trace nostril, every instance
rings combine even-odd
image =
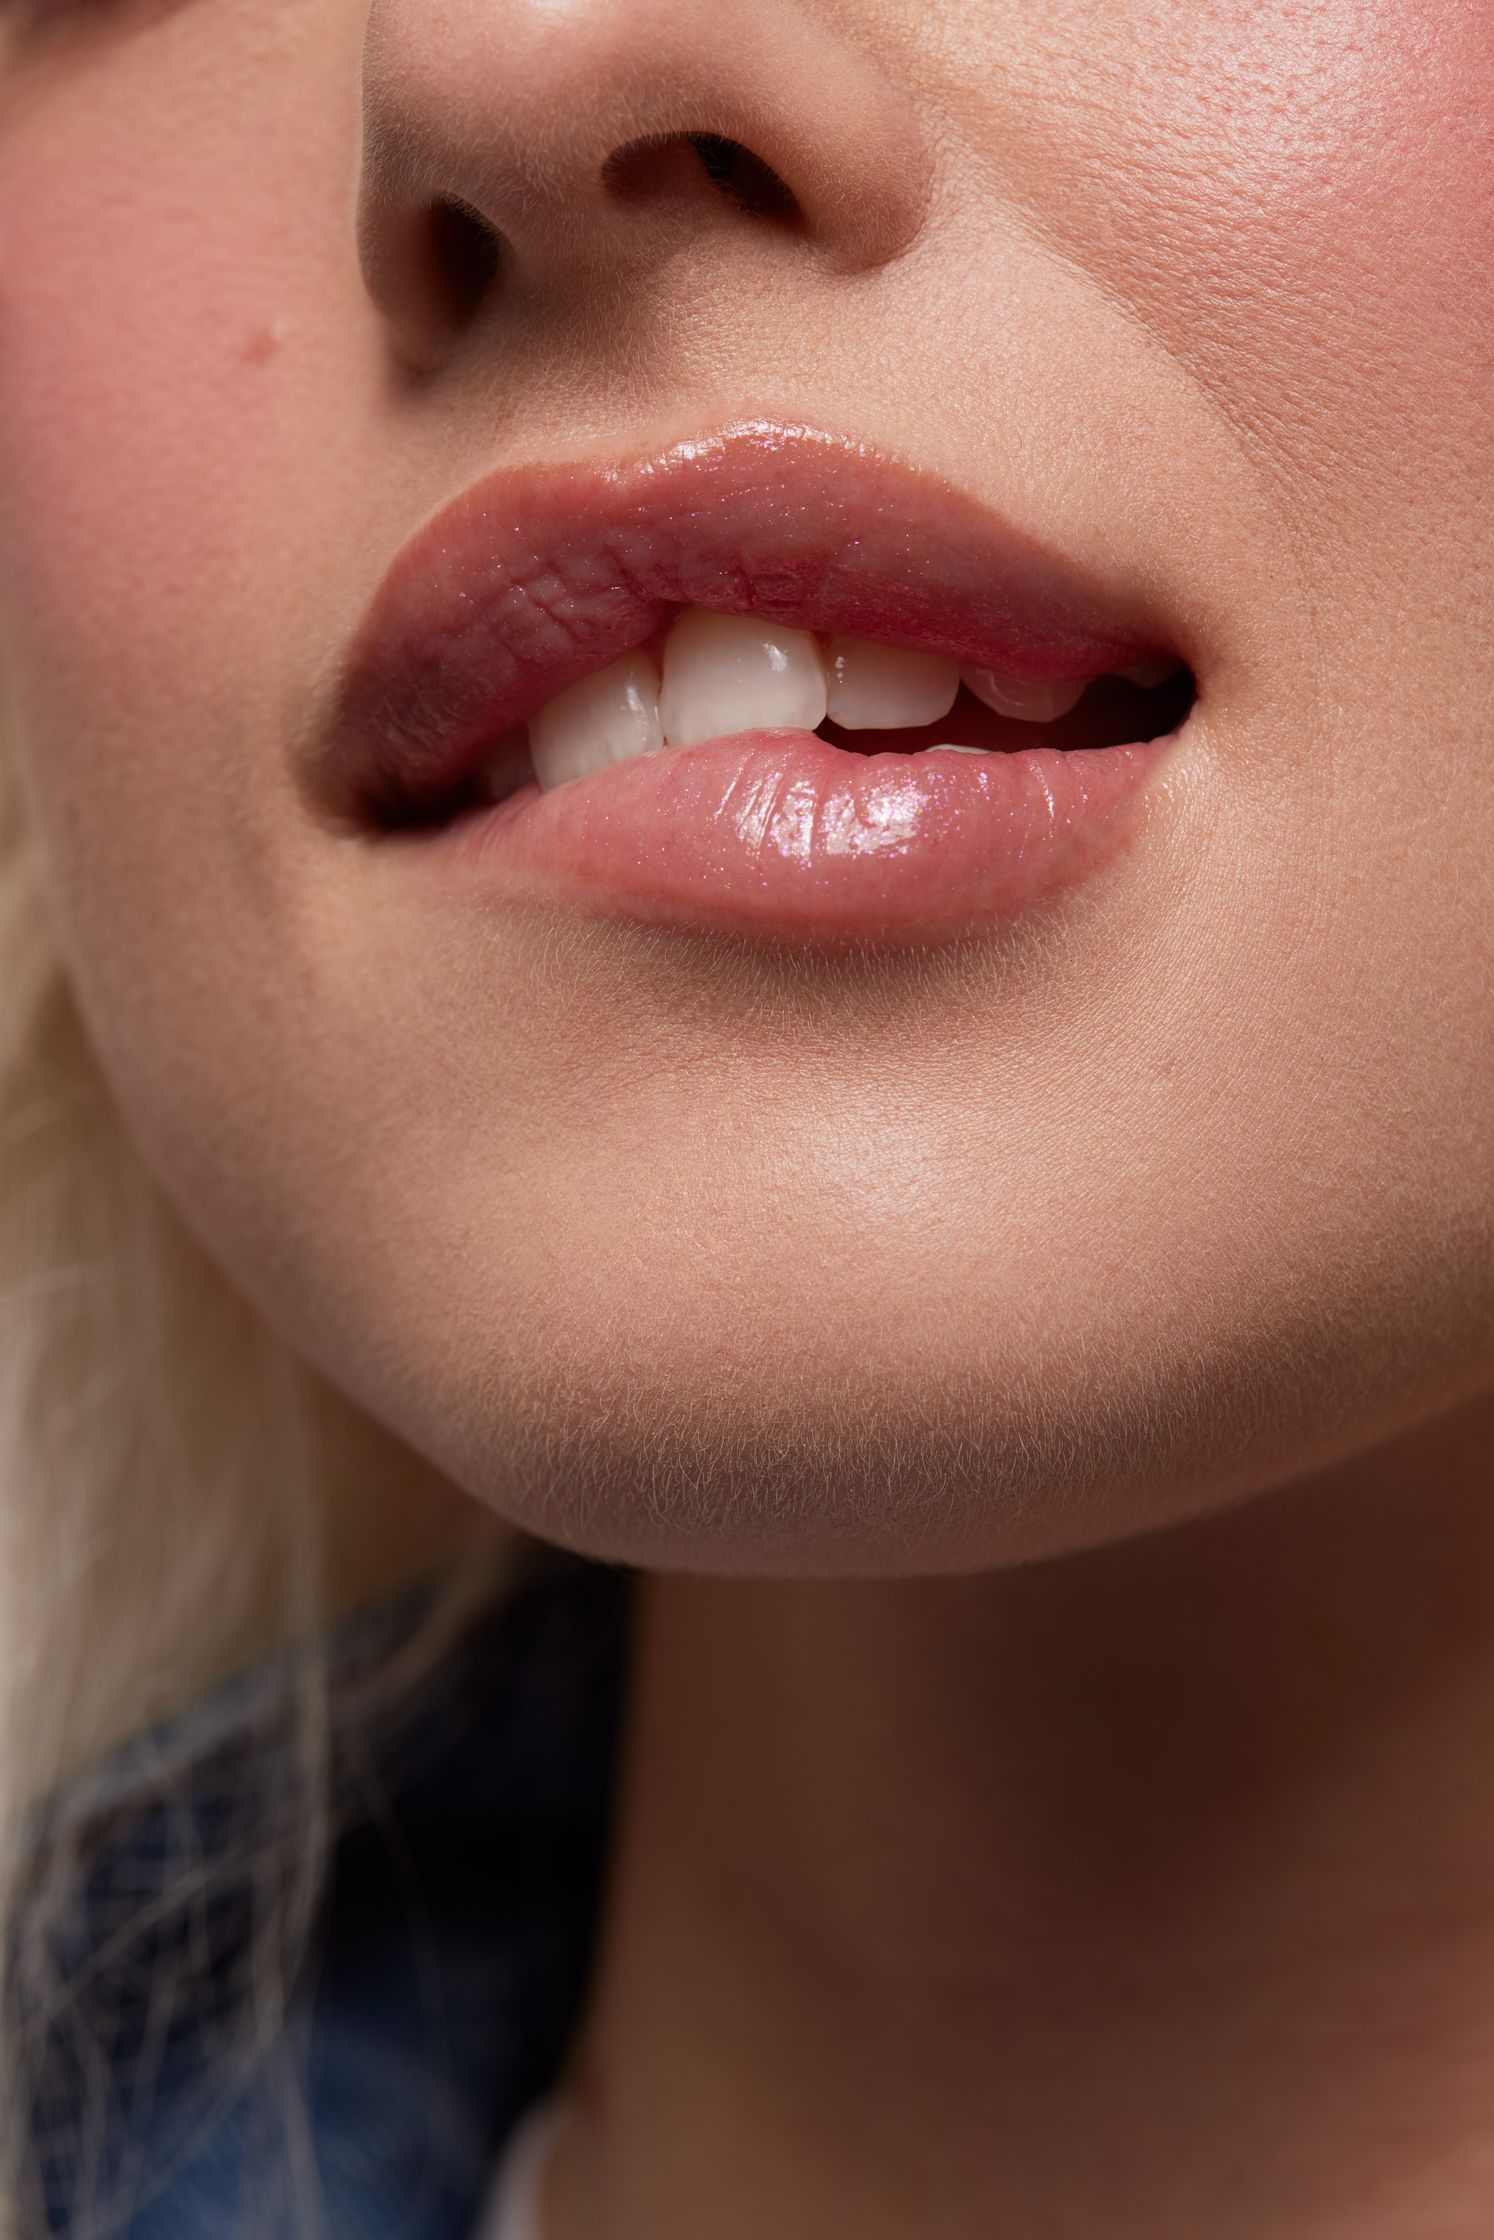
[[[749,216],[798,227],[804,223],[802,210],[792,190],[770,166],[741,143],[706,131],[642,137],[612,152],[602,176],[607,190],[620,200],[638,202],[684,191],[702,174],[719,195]]]
[[[455,198],[442,198],[431,207],[427,219],[428,248],[432,267],[447,315],[460,324],[475,314],[497,276],[502,258],[502,237],[486,219],[469,204]]]
[[[726,197],[751,215],[781,221],[802,222],[802,213],[793,192],[772,168],[749,149],[728,138],[705,132],[686,135],[708,177]]]

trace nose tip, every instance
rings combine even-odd
[[[637,268],[683,225],[734,225],[842,272],[864,271],[898,257],[918,234],[928,195],[930,165],[915,105],[893,69],[834,27],[810,0],[377,0],[373,0],[364,57],[365,140],[358,229],[360,259],[368,291],[417,357],[439,348],[438,335],[479,299],[503,264],[572,283]]]

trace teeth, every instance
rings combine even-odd
[[[1070,712],[1077,704],[1086,689],[1088,679],[1045,682],[1027,682],[987,669],[967,667],[962,670],[963,681],[977,699],[997,713],[1018,720],[1043,723],[1054,721]]]
[[[885,729],[918,726],[938,720],[951,709],[961,684],[958,663],[943,656],[904,650],[850,637],[831,637],[826,644],[825,661],[828,677],[828,716],[847,729]]]
[[[757,729],[818,729],[828,716],[846,730],[894,730],[935,724],[951,710],[963,682],[984,705],[1007,717],[1031,723],[1052,723],[1078,705],[1089,679],[1035,683],[934,655],[836,635],[822,643],[809,633],[744,617],[686,608],[666,638],[661,668],[640,648],[567,688],[532,718],[528,728],[529,759],[541,788],[547,790],[626,759]],[[1133,684],[1149,689],[1182,672],[1182,663],[1160,657],[1116,672]],[[985,753],[987,749],[945,742],[921,752]],[[510,791],[505,762],[494,799]]]
[[[529,755],[540,787],[545,791],[618,761],[662,750],[665,741],[660,719],[660,683],[657,669],[646,653],[634,652],[563,690],[532,719],[529,728]]]
[[[748,618],[688,609],[679,617],[664,647],[661,707],[664,737],[669,746],[683,746],[748,730],[786,728],[814,730],[825,720],[828,705],[825,666],[817,641],[808,633]]]

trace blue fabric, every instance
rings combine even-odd
[[[77,1856],[63,1907],[41,1926],[46,1982],[36,1971],[37,1928],[13,1972],[9,2025],[29,2087],[32,2197],[26,2234],[153,2240],[465,2240],[512,2125],[557,2074],[588,1979],[610,1825],[633,1596],[628,1573],[537,1547],[515,1584],[446,1651],[417,1697],[377,1717],[348,1717],[358,1684],[419,1622],[435,1582],[362,1613],[335,1636],[334,1821],[317,1910],[299,1923],[282,1866],[305,1850],[304,1787],[297,1782],[290,1654],[241,1673],[48,1799],[29,1842],[37,1864]],[[296,1954],[288,2001],[262,2012],[264,1972],[253,1956],[282,1942]]]

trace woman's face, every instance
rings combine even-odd
[[[947,1569],[1078,1545],[1222,1503],[1406,1424],[1494,1378],[1494,162],[1494,18],[1463,0],[290,0],[0,0],[0,668],[70,966],[102,1061],[144,1155],[227,1270],[312,1361],[463,1485],[543,1535],[650,1564],[819,1571]],[[964,811],[977,758],[916,765],[912,852],[795,854],[780,830],[717,860],[701,803],[603,771],[553,865],[530,877],[513,809],[393,831],[370,810],[386,625],[445,586],[445,622],[497,599],[483,538],[507,588],[479,652],[501,667],[512,629],[546,627],[547,691],[659,637],[679,607],[768,608],[824,636],[847,552],[876,577],[858,632],[969,659],[992,648],[958,603],[1016,606],[1007,666],[1033,679],[1121,666],[1125,650],[1186,660],[1199,696],[1093,847]],[[374,609],[396,555],[449,500],[496,475],[445,548],[446,523]],[[348,749],[333,714],[357,653],[365,728]],[[622,614],[641,537],[654,573]]]

